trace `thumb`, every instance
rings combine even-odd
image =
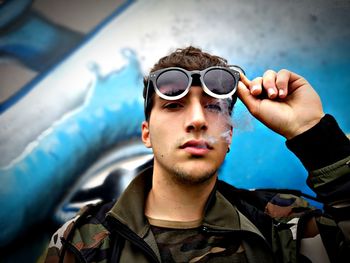
[[[249,87],[251,82],[242,72],[240,75],[240,82],[241,82],[247,87]]]
[[[256,112],[256,110],[258,107],[259,102],[260,100],[252,95],[250,92],[249,88],[241,81],[238,84],[237,93],[238,91],[238,96],[251,113]]]

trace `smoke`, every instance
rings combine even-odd
[[[226,130],[226,131],[220,134],[220,138],[222,138],[227,144],[231,144],[232,137],[231,132],[231,130]]]

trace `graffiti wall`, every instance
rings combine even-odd
[[[143,119],[142,78],[158,59],[178,47],[193,45],[226,58],[232,64],[241,65],[250,79],[260,76],[266,70],[287,68],[305,77],[320,94],[325,111],[335,116],[344,131],[350,133],[349,105],[350,63],[350,19],[348,15],[350,4],[348,0],[300,1],[257,0],[213,1],[102,1],[40,1],[22,1],[0,1],[0,200],[0,247],[10,249],[0,255],[10,262],[22,260],[21,254],[36,260],[48,238],[42,233],[51,234],[51,227],[42,227],[43,223],[54,227],[76,211],[76,207],[66,205],[100,175],[100,182],[106,180],[106,173],[115,175],[118,168],[118,178],[131,178],[130,171],[151,158],[151,153],[139,143],[140,125]],[[306,172],[297,158],[286,149],[284,139],[270,131],[250,116],[242,103],[238,101],[233,113],[234,135],[231,149],[220,172],[222,179],[238,187],[251,188],[282,188],[297,189],[313,195],[305,184]],[[25,246],[31,228],[45,236],[30,246]],[[138,159],[126,168],[115,165]],[[119,190],[121,184],[128,184],[118,179]],[[20,253],[11,253],[19,248]]]

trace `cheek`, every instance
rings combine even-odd
[[[216,123],[216,125],[224,127],[230,127],[233,125],[231,116],[228,113],[224,112],[212,112],[214,113],[209,112],[207,115],[207,117],[211,124],[212,123]]]
[[[150,139],[153,148],[162,149],[164,149],[169,146],[168,145],[170,142],[171,137],[170,130],[171,129],[166,129],[164,128],[168,126],[166,125],[162,125],[160,126],[154,126],[150,128]]]

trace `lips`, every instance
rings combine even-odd
[[[207,142],[203,140],[189,140],[182,145],[181,144],[180,149],[184,149],[187,152],[193,155],[197,155],[200,156],[204,155],[214,148]]]

